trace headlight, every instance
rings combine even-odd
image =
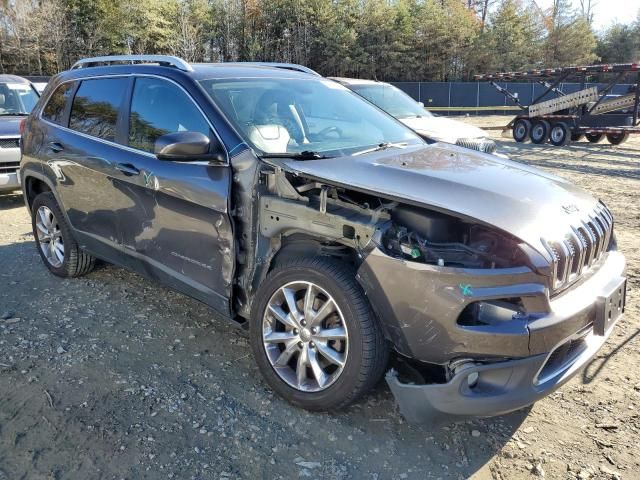
[[[472,268],[505,268],[528,265],[527,255],[520,249],[518,240],[506,234],[482,225],[467,223],[448,215],[412,207],[398,206],[391,211],[391,223],[382,238],[384,250],[389,254],[413,261],[441,266]]]

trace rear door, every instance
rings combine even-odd
[[[43,118],[48,124],[43,147],[47,165],[56,179],[58,192],[80,244],[94,253],[111,261],[122,261],[122,237],[117,224],[118,213],[133,206],[134,200],[114,185],[114,177],[119,176],[124,150],[118,144],[122,110],[125,106],[126,95],[130,79],[126,77],[108,77],[82,80],[63,85],[56,91],[43,111]],[[68,95],[73,96],[68,115],[54,114],[60,110],[53,107],[63,101]],[[51,104],[51,118],[46,117]]]
[[[118,224],[123,236],[124,245],[142,261],[148,274],[205,302],[224,313],[228,313],[234,265],[234,243],[228,207],[230,191],[231,170],[228,165],[211,164],[205,161],[179,162],[158,160],[153,153],[155,140],[163,134],[181,131],[197,131],[209,136],[213,142],[218,142],[214,128],[185,89],[171,80],[153,76],[138,76],[133,85],[126,124],[128,149],[124,163],[131,168],[129,172],[121,172],[115,187],[134,199],[132,208],[118,212]]]

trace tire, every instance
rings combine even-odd
[[[553,125],[550,131],[549,138],[550,143],[556,146],[563,146],[569,143],[571,138],[570,130],[567,124],[563,122],[558,122]]]
[[[37,249],[43,261],[49,270],[54,274],[61,277],[75,277],[83,275],[91,271],[95,264],[95,258],[81,250],[74,238],[70,228],[52,192],[45,192],[38,195],[34,200],[32,206],[32,227]]]
[[[584,134],[580,133],[572,133],[571,136],[571,140],[572,142],[576,142],[580,141],[584,138]]]
[[[619,145],[627,141],[629,134],[625,132],[623,133],[610,133],[606,134],[606,137],[609,142],[613,145]]]
[[[586,133],[585,136],[587,140],[591,143],[598,143],[604,138],[604,134],[600,133]]]
[[[256,292],[250,323],[250,339],[254,357],[263,376],[274,391],[294,405],[313,411],[326,411],[340,409],[353,402],[372,388],[381,378],[387,366],[389,352],[382,330],[360,285],[355,281],[355,271],[342,263],[327,257],[302,257],[289,260],[271,271]],[[311,313],[318,315],[323,304],[331,304],[328,298],[334,300],[334,311],[317,323],[306,322],[312,315],[305,311],[306,289],[311,283],[314,287]],[[328,361],[329,357],[343,360],[343,367]],[[287,298],[292,299],[296,312],[293,316]],[[323,341],[321,337],[332,335],[332,340]],[[324,356],[330,348],[330,356]]]
[[[530,136],[531,126],[531,121],[524,119],[518,119],[514,124],[512,130],[512,134],[515,141],[519,143],[524,143],[528,141]]]
[[[533,122],[531,127],[530,136],[532,143],[537,144],[542,144],[546,143],[549,137],[550,125],[548,121],[544,120],[538,120]]]

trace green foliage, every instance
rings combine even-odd
[[[638,62],[640,59],[640,22],[633,25],[626,25],[614,24],[605,31],[598,42],[596,52],[603,62],[610,63],[615,63]]]
[[[51,74],[66,68],[80,57],[124,53],[161,53],[178,55],[189,61],[209,62],[230,61],[281,61],[305,64],[326,75],[358,76],[386,80],[447,80],[468,79],[474,74],[488,71],[525,69],[533,66],[587,63],[595,59],[596,40],[588,23],[571,8],[570,0],[554,0],[552,9],[541,13],[532,0],[94,0],[0,0],[0,70],[34,74]],[[604,58],[621,59],[637,54],[637,46],[626,50],[620,47],[639,32],[636,26],[609,30],[598,43],[598,54]]]

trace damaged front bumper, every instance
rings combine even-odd
[[[446,383],[421,384],[404,381],[402,374],[392,370],[386,378],[404,416],[409,421],[434,424],[472,417],[486,417],[504,414],[527,406],[552,392],[570,379],[595,356],[610,334],[624,307],[625,273],[625,258],[617,251],[608,252],[600,265],[583,280],[561,295],[550,298],[541,278],[530,271],[515,269],[482,272],[462,269],[451,269],[397,260],[375,249],[359,270],[359,277],[385,327],[388,337],[403,356],[425,362],[444,366],[457,365]],[[512,297],[522,298],[527,310],[513,315],[511,320],[480,326],[465,326],[458,323],[461,312],[469,303]],[[610,311],[604,303],[618,306],[610,318],[605,318]]]

